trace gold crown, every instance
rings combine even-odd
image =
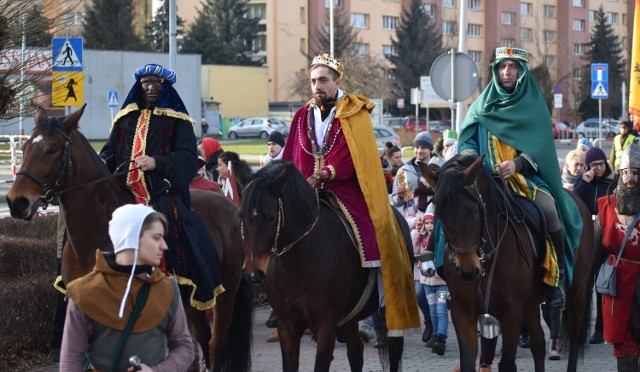
[[[526,50],[518,48],[505,47],[501,47],[496,49],[495,53],[496,55],[496,60],[505,59],[511,59],[520,60],[528,63],[528,54]]]
[[[342,63],[335,59],[329,54],[324,54],[316,56],[312,61],[311,66],[318,65],[324,65],[334,70],[339,74],[339,78],[342,78],[343,74],[344,67],[343,67]]]

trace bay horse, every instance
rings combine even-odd
[[[546,300],[550,287],[542,282],[543,273],[540,263],[536,258],[534,242],[530,239],[523,223],[509,223],[508,196],[485,168],[482,157],[456,155],[436,173],[424,164],[420,164],[421,174],[434,189],[435,215],[441,222],[445,236],[444,267],[445,279],[452,297],[451,304],[451,317],[457,334],[462,372],[475,371],[478,343],[478,319],[484,312],[496,317],[501,324],[503,343],[502,357],[499,363],[499,371],[516,371],[515,355],[521,326],[524,322],[530,334],[530,345],[536,371],[544,371],[545,347],[544,335],[540,321],[540,304]],[[583,353],[589,327],[591,298],[593,279],[592,271],[593,251],[593,225],[590,213],[582,201],[572,192],[567,191],[578,206],[583,223],[580,244],[575,253],[573,282],[567,293],[566,307],[563,316],[563,329],[569,344],[568,371],[576,371],[578,357]]]
[[[293,163],[274,161],[258,171],[244,190],[240,210],[240,215],[247,259],[244,268],[251,274],[255,282],[264,283],[268,299],[278,318],[277,325],[282,355],[283,371],[299,371],[300,338],[307,327],[311,329],[316,337],[317,345],[314,371],[329,371],[333,356],[338,326],[346,338],[348,360],[352,371],[363,371],[363,345],[358,333],[358,322],[378,310],[379,299],[375,283],[375,270],[362,268],[359,253],[341,217],[322,201]],[[399,369],[402,356],[404,338],[400,337],[387,337],[388,355],[381,353],[383,368],[389,366],[393,372]],[[405,242],[409,234],[408,225],[400,215]]]
[[[56,194],[64,215],[68,237],[63,252],[61,271],[63,282],[67,283],[90,272],[95,264],[95,250],[114,251],[108,232],[108,223],[114,210],[121,205],[134,202],[130,194],[124,191],[84,136],[78,129],[78,123],[86,105],[64,118],[48,118],[44,109],[38,108],[35,115],[35,127],[32,134],[23,146],[23,162],[17,177],[6,197],[13,218],[30,220],[43,202],[48,203]],[[217,302],[213,310],[213,321],[209,320],[204,311],[197,310],[189,305],[189,299],[183,299],[188,319],[195,337],[202,349],[207,367],[217,371],[245,371],[250,369],[251,360],[252,308],[252,286],[242,269],[244,254],[239,226],[237,207],[219,192],[191,190],[192,206],[205,222],[217,248],[220,275],[225,291],[217,297]]]

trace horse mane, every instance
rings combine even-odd
[[[313,189],[310,188],[306,180],[293,163],[276,160],[271,162],[254,174],[251,180],[244,190],[244,196],[241,200],[241,214],[247,213],[255,208],[258,208],[260,200],[264,197],[277,197],[277,195],[264,195],[269,193],[269,186],[283,171],[287,171],[286,181],[279,195],[284,205],[299,205],[304,206],[312,204],[315,200]]]
[[[476,198],[460,181],[459,177],[461,173],[467,169],[472,163],[478,159],[477,155],[457,155],[445,163],[443,167],[438,172],[438,181],[436,187],[434,201],[437,206],[452,206],[457,205],[455,200],[459,198],[461,194],[465,195],[474,201]],[[487,187],[489,195],[495,195],[496,191],[496,184],[493,180],[490,174],[483,165],[479,177]],[[448,207],[436,208],[436,216],[440,217],[447,211]]]

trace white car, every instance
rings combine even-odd
[[[599,138],[599,118],[589,118],[577,126],[575,130],[575,133],[578,138]],[[620,127],[620,121],[614,119],[606,118],[602,118],[602,137],[609,138],[613,137],[620,133],[619,125]]]

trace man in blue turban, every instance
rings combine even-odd
[[[215,297],[224,290],[219,279],[217,254],[213,248],[213,241],[206,226],[191,208],[189,185],[197,173],[198,163],[195,123],[190,117],[182,100],[172,85],[177,81],[175,72],[156,64],[149,64],[137,69],[134,73],[135,82],[113,122],[110,137],[100,153],[110,171],[128,168],[129,172],[123,181],[137,203],[151,206],[166,216],[172,228],[168,230],[166,241],[169,248],[160,267],[163,271],[174,274],[180,284],[190,286],[191,305],[201,310],[212,308],[215,303]]]

